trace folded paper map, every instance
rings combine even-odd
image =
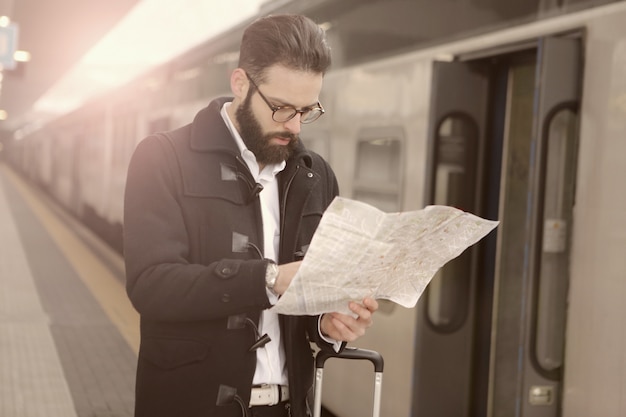
[[[349,301],[361,301],[367,296],[377,299],[387,299],[408,308],[414,307],[427,285],[435,274],[444,264],[460,255],[463,251],[480,240],[496,227],[499,222],[487,220],[455,208],[446,206],[428,206],[422,210],[394,213],[387,213],[365,203],[340,197],[336,197],[325,212],[308,249],[299,270],[287,290],[272,309],[278,313],[294,315],[311,315],[329,312],[340,312],[352,314],[348,308]]]

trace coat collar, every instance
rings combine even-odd
[[[232,100],[232,98],[227,98],[223,97],[212,101],[209,105],[198,112],[195,117],[191,125],[191,131],[190,146],[192,150],[199,152],[223,151],[234,152],[238,152],[238,148],[221,116],[220,111],[224,103]]]

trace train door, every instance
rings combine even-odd
[[[570,233],[576,168],[578,105],[580,100],[581,54],[580,38],[575,36],[545,38],[479,57],[464,57],[454,62],[437,62],[434,67],[428,202],[455,206],[501,223],[495,231],[439,271],[418,304],[419,314],[416,341],[412,415],[418,417],[559,417],[562,384]]]

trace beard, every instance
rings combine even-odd
[[[293,153],[299,139],[298,135],[286,131],[280,132],[276,132],[264,133],[260,124],[255,116],[252,112],[250,103],[253,89],[250,89],[247,96],[235,113],[236,119],[239,126],[239,133],[247,147],[255,156],[258,162],[265,165],[281,163],[289,158]],[[273,137],[290,138],[289,145],[274,145],[269,142]]]

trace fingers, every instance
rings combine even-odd
[[[322,320],[327,320],[324,324],[324,333],[336,340],[351,342],[364,335],[367,329],[373,325],[373,314],[378,308],[378,304],[376,300],[371,298],[365,298],[362,304],[355,302],[349,302],[349,309],[357,316],[355,317],[339,313],[335,313],[325,314]]]
[[[328,335],[334,339],[347,342],[353,342],[365,334],[365,327],[358,323],[358,320],[350,316],[338,313],[327,314],[330,325]]]
[[[379,307],[378,301],[374,299],[369,297],[366,297],[363,302],[363,303],[372,313],[376,311]]]
[[[367,317],[371,318],[372,314],[378,309],[378,303],[375,299],[368,297],[364,298],[362,305],[352,301],[349,305],[350,309],[361,318],[365,318]]]

